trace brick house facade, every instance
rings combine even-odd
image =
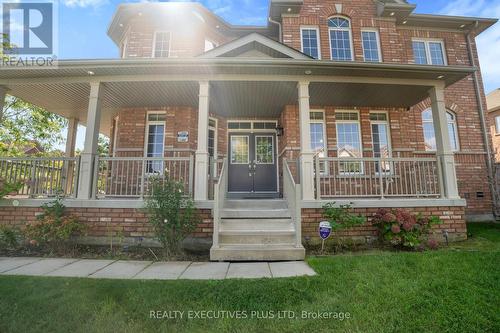
[[[492,217],[492,194],[489,184],[489,130],[483,115],[486,106],[475,40],[475,36],[493,24],[495,20],[411,14],[415,6],[400,0],[375,1],[371,0],[291,0],[287,2],[272,0],[270,4],[269,25],[261,27],[232,26],[198,3],[124,4],[119,6],[108,31],[119,50],[121,60],[113,64],[123,77],[117,78],[104,67],[89,67],[90,99],[86,120],[93,110],[90,104],[103,102],[101,121],[86,133],[90,140],[99,130],[109,135],[112,158],[104,161],[110,176],[131,158],[184,158],[193,160],[191,190],[204,218],[195,236],[210,238],[218,232],[217,191],[210,182],[224,179],[222,163],[235,170],[238,159],[247,160],[248,168],[234,177],[229,170],[229,184],[247,173],[256,178],[257,160],[266,154],[256,150],[255,161],[236,150],[243,143],[252,146],[251,140],[272,143],[268,159],[276,166],[276,179],[268,173],[268,180],[277,181],[275,198],[285,197],[290,206],[286,176],[289,169],[295,183],[300,183],[302,196],[299,206],[302,237],[316,237],[316,224],[321,218],[321,205],[327,201],[353,201],[355,210],[370,217],[378,207],[404,207],[415,212],[440,216],[446,222],[440,226],[458,240],[466,237],[465,218],[486,219]],[[125,208],[100,205],[74,210],[92,225],[96,237],[102,230],[95,224],[109,217],[114,227],[133,237],[147,234],[143,216]],[[77,199],[94,199],[96,195],[91,175],[80,174]],[[374,236],[374,228],[368,224],[343,235],[367,239]],[[2,220],[14,224],[16,208],[2,211]],[[82,163],[93,163],[95,155],[90,148],[82,154]],[[150,161],[143,165],[153,171],[156,162]],[[357,158],[364,161],[342,162],[341,158]],[[321,150],[313,151],[308,145],[320,144]],[[28,220],[37,210],[31,209],[25,214]],[[27,91],[10,89],[22,97]],[[321,188],[327,188],[333,195],[329,198]],[[254,179],[251,192],[258,192]],[[342,192],[342,186],[350,186],[349,192]],[[320,119],[310,118],[315,111]],[[385,175],[379,169],[386,164]]]

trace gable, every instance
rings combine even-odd
[[[253,33],[232,41],[198,56],[200,58],[238,57],[253,58],[278,58],[301,59],[312,59],[312,58],[290,47],[265,36],[255,33]]]

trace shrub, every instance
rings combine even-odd
[[[154,228],[155,235],[161,244],[164,251],[164,255],[168,257],[181,253],[180,243],[194,230],[198,223],[198,218],[195,213],[194,202],[189,198],[184,195],[184,184],[173,180],[168,177],[164,179],[155,177],[151,179],[150,192],[145,203],[145,209],[150,221]]]
[[[68,245],[68,241],[73,237],[81,235],[85,230],[85,226],[74,216],[66,214],[65,211],[66,207],[62,203],[59,197],[54,201],[43,205],[42,206],[43,213],[38,216],[36,221],[32,223],[28,223],[24,232],[25,237],[28,239],[31,245],[38,245],[47,246],[53,250],[63,249]]]
[[[17,193],[17,191],[19,191],[23,184],[19,182],[17,183],[10,183],[6,181],[2,178],[0,178],[0,199],[1,199],[8,195],[13,193]]]
[[[19,243],[18,241],[19,237],[19,231],[15,228],[4,225],[0,225],[0,249],[12,249],[17,247]]]
[[[431,229],[433,225],[443,223],[440,219],[434,216],[428,217],[424,217],[420,214],[416,215],[402,209],[395,209],[391,210],[382,208],[378,210],[373,219],[373,224],[378,227],[380,240],[395,246],[399,246],[410,249],[415,249],[424,247],[426,242],[430,248],[437,248],[437,243],[428,239]]]
[[[355,226],[364,224],[366,222],[366,218],[364,216],[356,215],[351,213],[351,205],[343,205],[335,206],[335,202],[331,202],[333,203],[328,203],[323,206],[323,215],[330,223],[332,227],[332,231],[336,231],[342,229],[351,228]]]

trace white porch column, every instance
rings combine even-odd
[[[5,101],[7,89],[5,87],[1,86],[0,87],[0,124],[3,120],[3,110],[5,105]]]
[[[310,113],[309,90],[309,81],[298,82],[298,95],[299,113],[300,135],[301,150],[300,161],[300,179],[302,191],[302,200],[315,200],[314,189],[314,153],[311,148],[310,139]]]
[[[74,118],[68,118],[68,127],[66,140],[65,151],[65,157],[74,157],[75,155],[75,148],[77,133],[78,123],[78,119]]]
[[[209,81],[203,81],[199,83],[199,99],[198,120],[197,149],[195,155],[195,172],[194,176],[195,180],[194,189],[194,200],[208,200],[208,179],[209,165],[208,142],[209,103]]]
[[[78,195],[78,199],[88,199],[92,198],[93,192],[92,183],[93,185],[93,176],[94,172],[93,168],[94,164],[94,160],[97,155],[98,140],[101,114],[101,101],[103,86],[101,82],[90,82],[90,90],[85,138],[83,151],[81,155],[81,160],[79,180]]]
[[[431,100],[431,104],[436,143],[436,153],[438,161],[441,165],[443,185],[444,197],[451,199],[459,198],[455,165],[454,155],[451,147],[448,129],[444,93],[444,86],[434,86],[429,92],[429,95]]]

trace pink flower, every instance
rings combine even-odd
[[[388,214],[383,215],[382,220],[385,222],[392,222],[396,219],[395,215],[391,213],[386,213]]]
[[[35,240],[33,239],[29,241],[29,244],[33,246],[37,246],[38,244],[39,243]]]
[[[397,234],[401,232],[401,229],[399,225],[397,224],[393,224],[391,227],[391,231],[395,234]]]
[[[437,249],[439,244],[438,243],[435,239],[429,239],[428,242],[428,246],[429,248],[434,250]]]
[[[412,230],[413,226],[410,222],[405,222],[402,226],[404,230],[408,232]]]

